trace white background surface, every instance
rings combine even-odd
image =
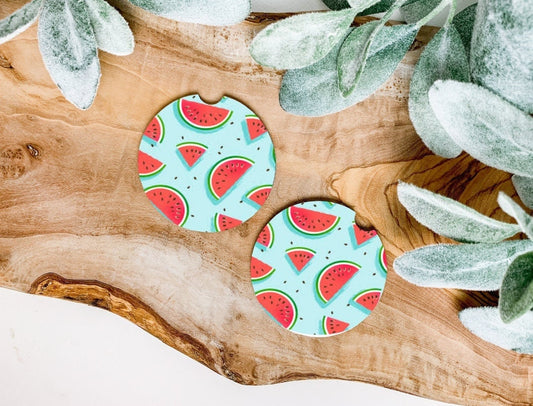
[[[308,381],[261,387],[244,387],[223,378],[180,353],[172,349],[131,323],[106,311],[79,304],[23,294],[0,288],[0,405],[115,405],[206,405],[211,404],[252,405],[323,405],[328,403],[342,405],[359,405],[371,401],[377,405],[420,406],[441,405],[443,404],[363,383],[339,381]],[[255,11],[298,11],[324,8],[320,0],[254,0]],[[462,7],[474,1],[462,1]]]

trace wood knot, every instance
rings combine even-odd
[[[26,147],[31,157],[36,158],[37,158],[40,156],[40,152],[38,148],[35,146],[31,144],[26,144]]]

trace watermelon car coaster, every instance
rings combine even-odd
[[[251,217],[264,204],[271,190],[275,174],[275,158],[272,141],[263,123],[252,111],[238,101],[224,96],[217,104],[211,105],[203,102],[199,95],[190,95],[173,102],[164,108],[149,123],[141,139],[138,158],[139,175],[146,195],[162,214],[177,225],[191,230],[209,232],[223,231],[237,226]]]
[[[312,201],[294,205],[277,214],[262,230],[253,250],[250,267],[251,281],[257,299],[273,320],[285,328],[297,333],[310,336],[328,336],[346,332],[364,320],[376,306],[380,298],[385,284],[387,272],[385,252],[382,244],[375,231],[362,231],[354,222],[355,213],[344,205],[323,201]]]

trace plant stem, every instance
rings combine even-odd
[[[443,27],[448,27],[452,22],[455,16],[456,8],[457,10],[457,0],[451,0],[449,13],[446,21]]]

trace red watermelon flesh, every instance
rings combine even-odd
[[[361,229],[354,222],[353,226],[354,234],[358,245],[360,245],[365,242],[376,236],[377,234],[375,230],[366,231]]]
[[[286,293],[272,289],[270,290],[264,290],[256,293],[256,297],[259,302],[271,316],[281,324],[285,328],[290,330],[296,321],[297,315],[297,309],[293,300]]]
[[[274,240],[274,235],[272,226],[268,223],[263,229],[259,235],[259,236],[256,242],[261,245],[267,248],[271,248],[273,244]]]
[[[265,279],[273,273],[275,269],[269,265],[252,256],[251,260],[250,271],[252,281],[257,281]]]
[[[299,231],[305,234],[317,235],[324,234],[334,229],[339,221],[339,217],[329,214],[321,212],[310,210],[300,206],[293,206],[288,209],[288,217],[291,224]]]
[[[231,157],[224,159],[215,165],[211,170],[209,177],[209,188],[212,194],[217,200],[221,199],[246,172],[253,166],[254,162],[246,158],[240,157]]]
[[[373,289],[369,290],[363,291],[356,295],[353,300],[367,309],[373,311],[380,299],[381,294],[381,290],[377,289]]]
[[[247,198],[255,203],[260,206],[263,206],[267,199],[271,191],[272,187],[270,186],[262,186],[258,188],[255,188],[247,194]]]
[[[360,265],[347,261],[340,261],[329,265],[321,271],[317,280],[316,284],[317,294],[325,304],[326,303],[331,300],[360,269]]]
[[[197,143],[185,143],[177,146],[179,152],[189,167],[193,167],[196,163],[207,150],[207,148],[205,145]]]
[[[218,231],[224,231],[235,227],[241,224],[242,222],[241,220],[233,218],[232,217],[217,213],[214,220],[215,224],[215,229]]]
[[[315,251],[307,248],[294,247],[296,248],[287,249],[286,254],[296,269],[300,272],[309,262],[315,255]]]
[[[230,118],[232,114],[232,111],[222,108],[192,101],[180,98],[178,110],[183,120],[192,127],[202,130],[210,130],[218,128],[224,125]]]
[[[324,317],[323,321],[323,325],[324,331],[327,335],[332,335],[340,333],[345,331],[349,325],[349,323],[330,317]]]
[[[144,191],[148,197],[152,202],[166,217],[179,226],[183,225],[187,219],[188,215],[188,205],[186,199],[176,190],[168,186],[155,186]]]
[[[151,121],[146,128],[143,134],[145,136],[152,140],[153,140],[159,143],[163,141],[164,135],[164,128],[163,123],[157,115]]]
[[[156,174],[162,170],[166,165],[162,163],[162,162],[143,152],[139,150],[138,161],[138,170],[140,176],[152,176]]]
[[[254,140],[262,135],[267,132],[267,130],[265,126],[261,120],[256,116],[255,116],[249,115],[251,116],[246,116],[246,120],[248,131],[250,138],[250,140]]]

